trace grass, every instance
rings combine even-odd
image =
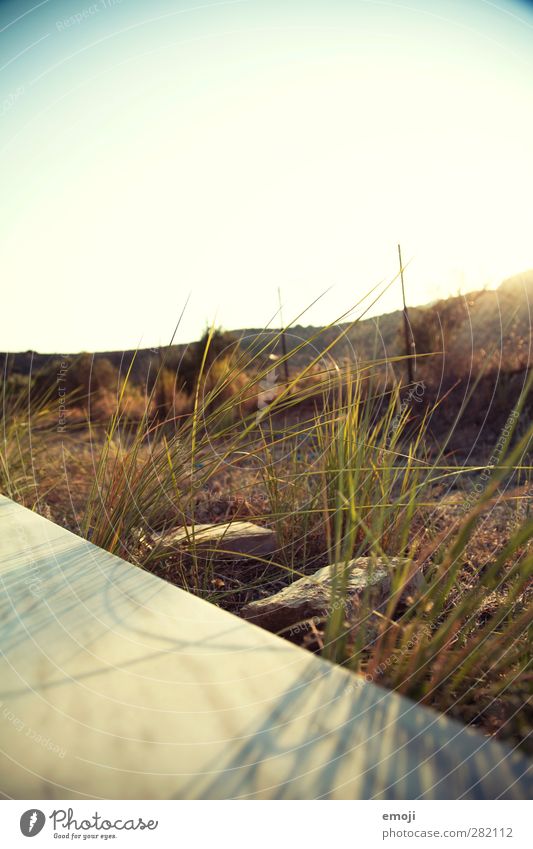
[[[36,396],[32,394],[30,380],[14,387],[8,380],[5,371],[2,378],[0,409],[0,492],[10,498],[33,508],[37,507],[46,494],[37,484],[35,468],[42,458],[44,447],[35,436],[35,432],[44,421],[49,417],[51,405],[51,391],[43,392]]]
[[[282,338],[280,333],[252,355],[238,350],[210,362],[211,331],[207,335],[189,408],[167,409],[165,418],[152,415],[157,379],[140,418],[133,427],[124,414],[129,373],[117,389],[116,408],[103,435],[88,423],[89,444],[76,454],[76,436],[60,446],[68,473],[87,485],[73,488],[79,500],[74,529],[98,545],[237,613],[244,603],[273,591],[327,563],[336,564],[330,616],[303,629],[303,644],[375,682],[513,740],[527,741],[524,705],[529,701],[532,677],[527,650],[531,629],[532,534],[528,459],[533,427],[513,436],[530,389],[531,378],[516,402],[517,413],[499,444],[497,463],[478,465],[476,474],[485,478],[473,501],[459,481],[472,471],[442,462],[447,439],[436,450],[428,437],[428,425],[437,408],[427,405],[420,416],[410,388],[390,379],[390,363],[382,361],[341,366],[328,360],[328,351],[309,358],[308,364],[280,382],[285,357],[272,363],[267,356]],[[35,454],[46,450],[47,438],[32,439],[35,422],[50,416],[50,397],[34,401],[28,393],[10,394],[5,388],[3,398],[0,491],[37,510],[67,482],[39,472]],[[208,554],[197,546],[194,527],[199,520],[249,518],[276,531],[280,549],[275,559],[245,558],[237,573],[225,568],[223,545]],[[403,566],[394,571],[392,592],[386,608],[375,611],[364,596],[355,617],[346,619],[345,600],[349,561],[360,555],[369,557],[369,570],[378,558],[402,557]],[[159,541],[166,529],[185,525],[191,528],[185,552],[164,553]],[[483,542],[496,512],[504,510],[513,525],[509,532],[499,531],[489,545]],[[457,484],[456,500],[443,510],[431,493],[453,481]],[[507,487],[525,482],[527,494],[507,511]],[[403,590],[418,574],[420,589],[406,600]],[[340,329],[330,348],[347,333]],[[264,386],[272,390],[264,403]],[[458,417],[451,429],[462,427]]]
[[[533,434],[531,426],[508,454],[512,430],[500,442],[503,446],[498,465],[483,469],[488,482],[481,490],[474,505],[426,552],[412,548],[406,551],[424,575],[424,589],[408,608],[398,613],[399,592],[393,592],[386,610],[381,617],[377,635],[361,645],[363,625],[359,622],[358,639],[349,641],[350,630],[338,609],[330,619],[326,632],[325,651],[336,660],[414,699],[480,724],[484,717],[508,734],[524,740],[528,733],[524,720],[524,707],[531,702],[531,662],[528,652],[532,634],[532,597],[533,555],[530,548],[533,524],[527,517],[521,518],[508,539],[499,541],[499,549],[486,557],[479,557],[475,567],[465,574],[467,548],[473,547],[510,474],[527,456]],[[372,548],[387,549],[387,530],[406,545],[417,506],[416,499],[408,497],[400,515],[388,516],[379,538],[372,532],[370,522],[354,510],[344,514],[349,526],[337,531],[336,540],[353,535],[362,523],[369,529],[368,538]],[[531,386],[531,377],[515,407],[519,413],[525,402]],[[408,576],[396,575],[395,587],[398,591]]]

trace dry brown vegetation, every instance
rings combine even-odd
[[[28,380],[7,369],[4,374],[0,490],[93,542],[239,615],[243,606],[330,562],[339,564],[339,595],[350,559],[360,555],[389,558],[402,554],[422,579],[421,589],[399,602],[407,574],[399,574],[387,609],[378,612],[363,605],[351,619],[342,604],[333,605],[331,615],[308,622],[289,638],[375,681],[484,729],[525,745],[528,735],[527,711],[531,690],[530,658],[532,553],[529,362],[519,344],[504,369],[481,351],[470,361],[468,379],[433,356],[418,361],[418,393],[400,381],[404,365],[399,355],[362,362],[334,356],[350,335],[342,325],[320,330],[288,353],[289,383],[285,379],[279,332],[252,351],[233,337],[211,329],[188,353],[176,347],[156,352],[142,381],[132,358],[122,370],[108,358],[83,356],[68,364],[66,427],[58,429],[57,363],[40,368]],[[163,553],[158,542],[167,530],[184,525],[227,522],[245,518],[275,530],[280,549],[272,558],[225,559],[220,553],[202,554],[193,546]],[[449,352],[460,340],[459,302],[434,307]],[[432,345],[428,315],[421,324],[415,311],[412,331],[423,349]],[[455,364],[464,363],[464,352],[457,346]],[[469,306],[472,310],[487,294],[480,293]]]

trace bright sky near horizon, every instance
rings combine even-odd
[[[533,4],[514,0],[387,0],[153,0],[20,0],[0,3],[0,176],[2,191],[0,238],[3,302],[0,349],[68,352],[130,348],[167,343],[188,293],[192,293],[177,339],[194,340],[212,320],[228,328],[264,326],[276,314],[280,287],[285,321],[295,317],[323,292],[327,294],[298,321],[306,325],[333,322],[378,282],[390,280],[397,272],[397,242],[411,263],[405,277],[412,305],[497,283],[533,265]],[[373,315],[399,308],[402,299],[396,283],[370,311]]]

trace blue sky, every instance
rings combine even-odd
[[[213,319],[227,328],[264,325],[275,315],[280,287],[287,321],[325,292],[300,323],[333,322],[374,286],[397,273],[397,242],[411,261],[406,277],[410,303],[424,303],[448,294],[498,284],[503,278],[533,266],[533,11],[529,3],[436,0],[400,2],[329,0],[239,0],[215,3],[117,0],[0,3],[0,175],[3,192],[0,233],[3,281],[10,305],[1,317],[2,349],[56,351],[120,349],[167,342],[186,297],[191,296],[178,339],[194,340]],[[394,285],[371,310],[374,315],[400,306],[399,286]]]

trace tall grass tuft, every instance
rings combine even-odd
[[[44,495],[39,485],[37,469],[45,451],[45,446],[38,433],[40,427],[50,420],[51,408],[51,390],[36,394],[31,392],[31,379],[14,385],[5,369],[1,376],[0,425],[0,493],[31,508],[37,508]]]
[[[356,488],[346,500],[351,506],[336,523],[333,536],[336,553],[347,559],[363,524],[371,550],[375,543],[380,553],[388,554],[388,528],[424,575],[423,589],[405,610],[398,611],[398,595],[393,593],[376,635],[362,641],[350,633],[342,615],[336,611],[330,616],[324,650],[331,657],[366,675],[367,679],[394,689],[403,694],[474,723],[492,723],[503,733],[523,739],[526,734],[524,707],[531,699],[531,665],[528,647],[531,643],[533,615],[533,555],[531,548],[533,521],[526,516],[516,523],[510,537],[488,558],[481,556],[473,569],[469,562],[468,547],[475,547],[476,537],[507,484],[528,455],[533,435],[532,425],[509,451],[514,424],[499,442],[501,452],[497,463],[479,469],[486,483],[473,505],[464,496],[459,515],[445,534],[446,541],[437,538],[428,550],[408,551],[409,528],[418,502],[417,466],[409,463],[401,470],[402,484],[414,473],[404,512],[396,512],[399,505],[393,501],[392,513],[383,512],[386,521],[372,519],[380,504],[379,489],[359,508]],[[342,472],[336,492],[338,499],[351,473],[345,447],[338,455]],[[531,386],[531,377],[515,408],[515,425]],[[423,472],[426,481],[439,478],[439,469],[435,466]]]

